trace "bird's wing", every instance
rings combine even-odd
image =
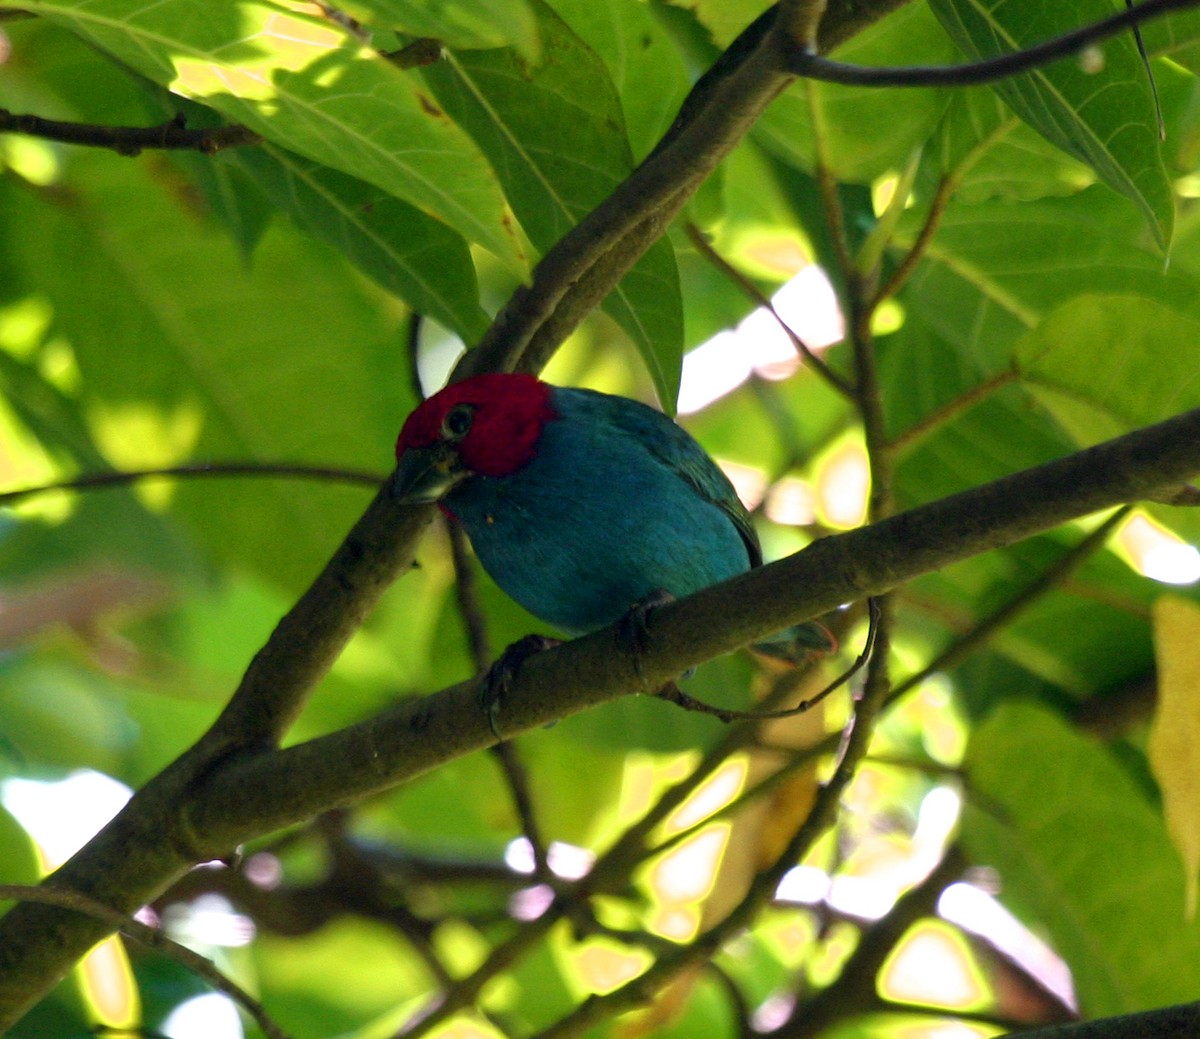
[[[752,568],[762,564],[762,553],[758,538],[745,508],[729,480],[713,460],[690,434],[661,412],[635,401],[626,401],[630,406],[617,409],[607,408],[603,409],[603,419],[612,424],[617,432],[630,436],[682,478],[704,498],[720,508],[729,518],[745,544]]]

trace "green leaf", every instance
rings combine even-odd
[[[540,39],[536,17],[526,0],[349,0],[338,7],[366,21],[374,21],[412,36],[434,38],[452,49],[486,49],[513,46],[527,59],[535,62],[540,56]]]
[[[689,74],[678,51],[647,4],[634,0],[549,0],[550,4],[576,35],[588,45],[603,61],[619,95],[634,158],[639,160],[649,152],[674,120],[690,86]]]
[[[18,245],[32,284],[53,307],[53,328],[72,352],[82,376],[79,404],[108,452],[118,446],[123,464],[186,460],[296,460],[386,471],[399,421],[411,404],[401,366],[400,327],[378,306],[378,294],[328,251],[284,227],[273,227],[256,253],[254,270],[248,272],[226,235],[183,214],[163,187],[146,175],[148,168],[93,153],[76,155],[69,206],[57,205],[55,196],[16,195],[9,214],[26,231]],[[364,490],[274,480],[179,484],[172,504],[177,517],[186,517],[211,550],[286,588],[304,587],[364,503]]]
[[[216,9],[195,0],[36,0],[25,9],[64,25],[159,84],[209,106],[287,149],[365,180],[448,224],[469,240],[481,244],[519,272],[527,265],[514,236],[503,197],[489,166],[467,136],[419,88],[417,80],[370,51],[336,23],[301,14],[271,0],[239,0]]]
[[[955,198],[960,202],[994,198],[1025,199],[1070,195],[1094,182],[1094,171],[1046,141],[1018,119],[989,87],[956,90],[925,161],[939,174],[956,177]]]
[[[1193,72],[1200,68],[1200,11],[1180,11],[1150,19],[1142,24],[1141,30],[1147,50],[1152,55],[1168,55],[1174,61]]]
[[[923,263],[904,295],[905,305],[911,307],[952,343],[968,336],[985,362],[984,370],[993,372],[1006,365],[1015,340],[1056,306],[1075,295],[1090,292],[1125,293],[1157,298],[1184,311],[1200,300],[1196,278],[1174,266],[1164,273],[1161,256],[1137,236],[1141,224],[1135,213],[1108,192],[1096,186],[1066,199],[1047,198],[1034,202],[993,201],[971,205],[953,203],[945,213]],[[899,245],[913,243],[922,219],[916,213],[910,221],[902,221],[897,237]]]
[[[673,5],[688,8],[711,34],[716,43],[722,47],[726,46],[771,4],[770,0],[669,0]]]
[[[969,744],[966,768],[973,806],[964,818],[963,839],[975,863],[999,869],[1007,901],[1033,925],[1044,927],[1070,966],[1082,1010],[1089,1018],[1190,1001],[1200,985],[1200,926],[1183,920],[1184,876],[1159,812],[1106,748],[1073,730],[1050,712],[1026,703],[1011,703],[998,708],[975,732]]]
[[[439,101],[473,136],[498,172],[517,215],[535,246],[544,253],[621,182],[633,166],[620,101],[602,62],[551,9],[538,4],[545,60],[532,68],[507,51],[465,52],[451,55],[445,63],[424,72]],[[652,376],[661,399],[669,405],[677,396],[682,349],[682,312],[675,259],[670,243],[664,239],[654,245],[603,303],[604,309],[615,318],[635,343]]]
[[[1080,444],[1089,444],[1165,418],[1200,405],[1200,316],[1186,315],[1151,299],[1129,296],[1082,295],[1058,307],[1019,343],[1015,358],[1023,383],[1040,399]]]
[[[754,137],[779,156],[810,172],[818,158],[840,180],[866,184],[907,164],[914,150],[925,145],[950,100],[948,92],[929,89],[885,90],[803,81],[790,88],[773,103],[755,127]],[[909,4],[871,26],[835,52],[837,60],[875,66],[949,63],[955,48],[938,31],[925,5]]]
[[[1154,610],[1155,645],[1158,668],[1158,698],[1148,742],[1150,763],[1163,795],[1165,819],[1186,871],[1187,917],[1194,920],[1196,914],[1198,873],[1200,869],[1200,704],[1200,691],[1200,606],[1176,596],[1164,596],[1156,602]]]
[[[1021,76],[1001,80],[994,88],[1015,112],[1054,144],[1091,166],[1103,181],[1139,206],[1162,250],[1170,244],[1174,220],[1174,203],[1159,149],[1156,114],[1149,80],[1130,33],[1107,40],[1098,53],[1101,67],[1093,72],[1075,58],[1061,60]],[[1049,4],[1036,0],[931,0],[930,6],[947,31],[969,57],[980,59],[1011,52],[1113,14],[1109,0],[1078,0]]]
[[[261,188],[274,204],[308,233],[342,251],[352,263],[386,289],[408,302],[417,312],[433,318],[470,343],[485,331],[488,319],[479,304],[475,270],[466,242],[453,230],[372,185],[267,144],[260,148],[228,152],[222,157]]]

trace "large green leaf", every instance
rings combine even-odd
[[[1200,922],[1184,920],[1184,876],[1158,810],[1105,748],[1075,731],[1051,713],[1022,702],[998,708],[972,736],[965,765],[974,808],[966,814],[962,836],[974,861],[999,869],[1006,898],[1035,925],[1045,928],[1070,966],[1081,1008],[1087,1016],[1101,1016],[1193,1000],[1200,985]]]
[[[419,87],[418,80],[367,49],[337,23],[302,14],[272,0],[242,0],[217,7],[195,0],[37,0],[24,8],[66,26],[159,84],[211,107],[287,149],[368,181],[450,225],[470,241],[480,243],[519,271],[525,267],[502,194],[487,163],[472,142]]]
[[[308,233],[342,251],[348,259],[385,288],[411,304],[418,313],[432,317],[470,343],[486,329],[487,316],[479,305],[475,270],[466,243],[455,231],[368,183],[270,145],[226,153],[225,159],[249,176],[275,204]]]
[[[914,150],[925,145],[950,99],[948,92],[925,89],[894,91],[804,81],[792,87],[772,104],[755,128],[755,137],[783,158],[811,172],[818,157],[827,169],[843,180],[864,184],[905,166]],[[838,60],[867,65],[945,64],[952,60],[955,48],[939,34],[925,4],[908,4],[872,26],[835,52]]]
[[[935,176],[950,175],[956,179],[956,201],[977,201],[984,198],[1032,199],[1073,194],[1096,179],[1091,169],[1057,148],[1020,121],[989,87],[956,90],[925,159]]]
[[[1015,358],[1022,381],[1081,444],[1090,444],[1166,418],[1200,405],[1200,317],[1182,313],[1147,297],[1082,295],[1058,307],[1019,343]]]
[[[452,53],[446,62],[424,71],[440,103],[471,133],[498,172],[513,207],[535,246],[544,253],[615,188],[633,167],[621,105],[606,68],[594,52],[549,8],[538,4],[545,60],[530,68],[506,50]],[[669,408],[677,396],[683,332],[677,269],[671,244],[665,238],[654,245],[602,304],[631,337],[648,366],[660,397]]]
[[[1167,55],[1184,67],[1194,72],[1200,69],[1200,11],[1180,11],[1151,19],[1143,24],[1141,29],[1147,50],[1153,55]]]
[[[1084,66],[1075,58],[1065,59],[1017,77],[1002,80],[994,87],[1013,110],[1054,144],[1091,166],[1105,183],[1138,204],[1161,248],[1165,249],[1173,236],[1174,207],[1169,184],[1160,154],[1156,117],[1151,86],[1131,36],[1125,34],[1104,43],[1099,69]],[[969,57],[980,59],[1014,51],[1111,14],[1114,6],[1107,0],[1077,0],[1048,4],[1040,0],[931,0],[930,6],[948,32]]]
[[[619,94],[624,114],[624,121],[635,159],[639,159],[649,152],[673,121],[690,85],[689,75],[681,56],[647,5],[637,0],[549,0],[552,7],[570,27],[603,61]]]
[[[54,331],[69,344],[82,375],[80,406],[124,464],[154,464],[191,457],[201,460],[291,459],[386,471],[395,430],[407,408],[401,328],[377,306],[378,296],[327,250],[280,226],[268,233],[249,272],[226,236],[184,214],[142,167],[94,153],[76,158],[69,205],[55,204],[59,196],[16,195],[8,216],[25,230],[18,247],[32,283],[53,306]],[[287,587],[299,586],[324,561],[364,500],[364,491],[262,480],[180,486],[174,507],[203,533],[209,548]]]
[[[540,42],[536,17],[525,0],[348,0],[339,7],[366,20],[415,36],[435,39],[451,48],[486,49],[513,45],[528,59],[537,60],[540,53]]]
[[[968,335],[986,371],[994,372],[1005,366],[1015,340],[1056,306],[1075,295],[1088,292],[1120,292],[1158,298],[1187,312],[1200,302],[1196,279],[1174,267],[1164,273],[1161,258],[1149,243],[1139,243],[1135,213],[1098,186],[1065,199],[1047,198],[1034,202],[996,201],[972,205],[954,204],[946,211],[920,269],[909,285],[903,300],[949,340],[956,343]],[[910,245],[919,230],[919,214],[900,223],[898,243]]]

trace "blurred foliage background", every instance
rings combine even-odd
[[[211,155],[148,151],[135,158],[8,133],[0,144],[0,482],[15,490],[97,473],[228,462],[311,464],[347,478],[182,477],[23,498],[0,514],[0,882],[35,882],[206,728],[281,614],[322,566],[388,469],[398,425],[553,242],[619,182],[668,127],[691,84],[764,4],[622,0],[351,0],[341,21],[319,6],[266,0],[210,5],[181,0],[34,0],[0,22],[0,108],[102,126],[246,124],[264,142]],[[845,379],[853,369],[841,314],[857,314],[873,343],[896,507],[930,501],[1200,404],[1199,14],[1180,13],[1143,29],[1166,136],[1132,34],[994,88],[882,90],[799,83],[782,96],[623,284],[555,357],[546,377],[674,406],[752,504],[770,558],[864,520],[868,477],[859,406],[806,363],[762,301],[775,296],[778,313]],[[1187,749],[1194,729],[1198,520],[1184,510],[1154,506],[1085,520],[917,580],[899,592],[892,665],[897,696],[835,827],[715,953],[688,963],[648,1005],[596,1023],[593,1035],[967,1037],[1190,1000],[1200,988],[1200,928],[1187,910],[1198,861]],[[146,912],[257,995],[295,1036],[533,1035],[727,917],[803,819],[850,711],[845,693],[789,723],[731,728],[647,698],[629,699],[515,741],[533,812],[521,814],[499,758],[477,754],[377,799],[248,846],[240,863],[198,868]],[[473,673],[467,618],[483,615],[490,652],[539,627],[477,573],[464,610],[446,531],[439,529],[331,674],[290,737],[299,742]],[[17,1037],[78,1036],[99,1022],[185,1039],[259,1034],[171,958],[108,943],[12,1033]],[[868,65],[946,64],[1019,46],[1114,12],[1117,2],[912,0],[853,39],[835,57]],[[851,660],[864,635],[857,609],[838,618],[846,651],[811,674],[781,674],[742,655],[703,666],[684,688],[732,707],[816,687]],[[422,36],[446,44],[434,64],[405,69],[380,57]],[[572,884],[593,871],[596,897],[571,899]]]

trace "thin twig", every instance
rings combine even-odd
[[[126,486],[149,478],[260,477],[277,477],[347,483],[376,489],[385,478],[382,474],[342,468],[288,463],[219,462],[215,463],[198,463],[167,467],[86,474],[69,479],[0,493],[0,506],[9,505],[54,491],[79,491]]]
[[[850,397],[853,389],[844,378],[830,368],[788,324],[779,313],[774,304],[753,282],[739,271],[715,249],[701,230],[693,223],[689,222],[686,227],[689,238],[701,254],[706,259],[743,292],[756,305],[769,312],[803,358],[831,387],[844,396]]]
[[[486,674],[493,658],[487,628],[486,616],[479,599],[477,578],[473,566],[466,536],[460,524],[447,517],[444,523],[450,544],[452,561],[455,574],[455,590],[458,609],[464,627],[470,655],[477,675]]]
[[[1157,84],[1150,63],[1140,26],[1136,23],[1132,28],[1132,33],[1137,51],[1147,78],[1155,111],[1158,133],[1160,141],[1166,141],[1166,127]],[[1126,10],[1133,10],[1134,6],[1131,0],[1125,0]]]
[[[1134,507],[1126,505],[1115,509],[1101,524],[998,609],[976,623],[966,635],[948,647],[922,668],[898,684],[889,697],[889,704],[919,685],[931,675],[953,668],[1051,590],[1067,579],[1088,558],[1105,545],[1112,534],[1128,517]]]
[[[446,520],[456,578],[455,586],[458,608],[464,624],[471,656],[477,676],[485,674],[492,665],[493,658],[487,631],[486,617],[479,600],[478,587],[465,534],[457,522]],[[554,877],[549,867],[547,849],[538,824],[527,772],[511,741],[503,741],[489,748],[505,776],[522,831],[532,850],[535,878],[545,883],[553,883]]]
[[[890,441],[890,448],[897,453],[907,450],[942,425],[968,410],[1003,387],[1017,380],[1019,376],[1015,370],[1008,369],[989,378],[955,397],[946,404],[914,423]]]
[[[958,184],[958,179],[945,174],[940,180],[917,238],[882,287],[878,289],[871,301],[872,312],[878,308],[881,303],[896,295],[912,274],[923,257]]]
[[[535,1039],[562,1039],[581,1035],[600,1022],[649,1002],[663,986],[689,966],[713,958],[729,938],[748,926],[765,901],[772,896],[784,874],[802,857],[834,822],[842,796],[867,751],[876,720],[887,695],[886,667],[872,666],[866,687],[845,735],[843,751],[831,777],[819,791],[810,814],[772,864],[757,874],[743,898],[724,919],[701,934],[689,945],[662,956],[638,978],[603,997],[593,997],[538,1034]],[[890,626],[885,604],[880,626],[880,659],[887,659],[886,635]]]
[[[847,670],[813,696],[792,707],[772,710],[745,711],[718,707],[699,700],[685,693],[673,682],[657,693],[658,697],[688,710],[714,716],[725,722],[737,720],[748,721],[759,721],[786,718],[806,712],[821,702],[829,695],[844,684],[868,663],[873,650],[879,619],[879,608],[875,599],[868,599],[869,624],[864,646],[858,657]]]
[[[135,156],[145,149],[189,150],[211,155],[228,148],[260,144],[263,137],[243,126],[237,125],[203,129],[187,129],[182,115],[178,115],[167,122],[155,127],[131,127],[109,126],[53,120],[34,115],[19,114],[0,108],[0,132],[18,133],[71,144],[109,149],[123,156]]]
[[[788,71],[803,78],[846,85],[873,87],[959,87],[991,83],[1035,70],[1060,59],[1070,57],[1086,47],[1164,14],[1197,6],[1200,0],[1147,0],[1141,4],[1080,28],[1020,50],[980,61],[941,66],[869,67],[837,62],[814,54],[797,45],[788,50],[784,57],[784,64]]]
[[[161,931],[117,911],[106,905],[75,891],[45,886],[8,885],[0,885],[0,899],[40,903],[68,909],[99,919],[139,943],[162,953],[191,971],[240,1005],[260,1027],[268,1039],[289,1039],[288,1034],[273,1021],[259,1002],[219,970],[207,959],[169,938]]]

